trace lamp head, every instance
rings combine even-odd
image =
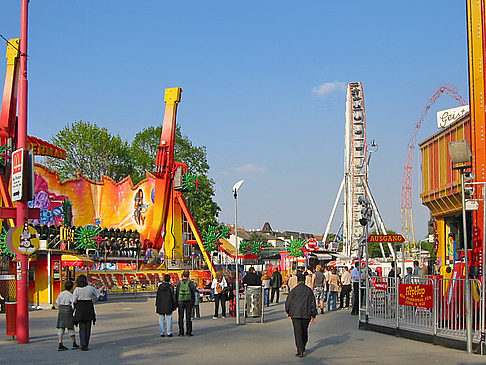
[[[241,180],[234,184],[234,185],[232,189],[233,193],[236,194],[237,194],[238,191],[241,187],[244,182],[244,180]]]
[[[472,158],[472,154],[467,140],[460,141],[456,141],[448,143],[450,157],[453,164],[463,164],[471,162]]]

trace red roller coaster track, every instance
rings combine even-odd
[[[447,94],[456,100],[462,105],[466,105],[467,103],[465,99],[458,93],[458,91],[442,85],[433,95],[429,100],[418,121],[414,126],[413,132],[408,145],[407,150],[406,160],[404,168],[402,190],[401,212],[402,224],[402,235],[404,236],[407,243],[407,251],[410,252],[410,246],[415,246],[415,240],[413,224],[413,217],[412,192],[414,152],[419,131],[426,116],[431,107],[443,93]]]

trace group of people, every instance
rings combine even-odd
[[[338,274],[336,268],[325,267],[318,264],[313,272],[310,268],[297,268],[288,279],[287,284],[290,291],[298,284],[298,274],[301,273],[304,277],[304,284],[309,287],[313,291],[316,303],[322,315],[326,310],[325,305],[327,302],[327,311],[333,310],[337,310],[338,293],[339,295],[339,308],[349,307],[351,290],[351,273],[345,265],[342,273]]]
[[[158,288],[155,301],[156,313],[159,314],[159,332],[161,337],[172,337],[172,314],[177,309],[178,315],[179,336],[193,336],[192,325],[192,318],[200,319],[200,292],[196,283],[189,278],[190,274],[188,270],[183,270],[182,279],[175,287],[171,282],[171,277],[168,273],[164,277],[164,282]],[[210,284],[210,288],[214,298],[214,312],[213,319],[218,319],[219,313],[219,309],[221,306],[221,318],[226,318],[226,302],[229,301],[229,312],[230,316],[235,316],[235,275],[232,273],[226,277],[221,273],[217,273]]]
[[[63,334],[67,331],[72,340],[72,349],[80,349],[84,351],[88,351],[91,332],[91,326],[96,323],[96,316],[93,303],[99,299],[100,293],[92,286],[88,284],[87,275],[79,275],[76,279],[76,287],[73,292],[74,283],[69,280],[64,283],[64,290],[58,296],[54,305],[59,310],[57,319],[58,351],[64,351],[69,349],[63,343]],[[79,333],[80,347],[76,341],[74,326],[79,326]]]
[[[243,285],[252,286],[263,286],[264,291],[264,295],[263,299],[264,305],[268,307],[273,302],[279,303],[280,292],[283,282],[283,278],[281,274],[278,269],[274,269],[271,276],[267,270],[262,271],[262,275],[260,277],[256,272],[255,267],[250,267],[248,271],[244,277],[242,281]]]

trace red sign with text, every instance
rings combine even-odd
[[[399,284],[399,304],[402,305],[413,306],[427,308],[433,308],[433,284]]]
[[[367,242],[370,243],[376,243],[380,242],[385,243],[383,242],[400,243],[405,242],[405,240],[403,236],[399,234],[392,234],[382,235],[372,234],[367,238]]]
[[[388,289],[388,284],[387,282],[375,281],[372,280],[372,285],[376,290],[380,290],[387,291]]]

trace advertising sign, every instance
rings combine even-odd
[[[388,289],[388,283],[386,281],[384,282],[373,280],[372,281],[372,285],[376,290],[380,290],[387,291]]]
[[[24,149],[22,148],[17,150],[12,153],[12,185],[11,183],[12,189],[12,201],[18,201],[22,199],[23,183],[23,175],[24,153]]]
[[[469,112],[469,105],[466,105],[458,107],[444,110],[440,111],[437,112],[437,122],[438,128],[444,128],[446,127],[463,116],[467,113]]]
[[[33,227],[26,225],[20,226],[15,228],[12,235],[12,241],[13,247],[15,251],[21,254],[29,255],[33,253],[39,249],[40,240],[37,231]]]
[[[413,306],[427,308],[433,308],[433,284],[405,284],[399,283],[399,304],[402,305]]]
[[[53,279],[56,280],[60,280],[61,278],[61,263],[59,260],[55,260],[54,262],[53,260]]]

